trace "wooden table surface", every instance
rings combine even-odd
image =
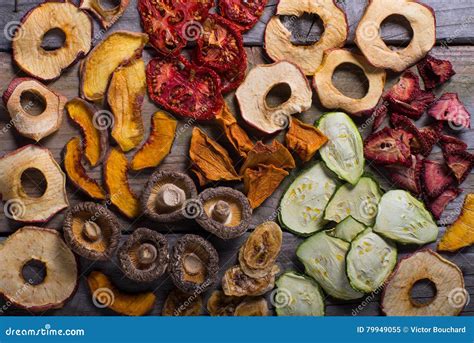
[[[437,16],[437,45],[432,52],[435,57],[451,60],[458,75],[437,91],[438,95],[446,91],[458,93],[470,112],[474,113],[474,50],[472,45],[474,34],[474,2],[462,0],[447,1],[439,0],[425,0],[427,4],[433,7]],[[91,262],[81,259],[80,263],[81,271],[78,290],[72,299],[61,309],[38,314],[43,315],[114,315],[111,310],[95,308],[84,278],[93,270],[105,271],[121,289],[132,292],[151,289],[157,296],[157,303],[151,314],[159,316],[165,296],[173,286],[167,275],[150,284],[137,284],[126,279],[119,270],[116,261],[105,263]],[[171,244],[184,233],[195,233],[207,238],[216,246],[220,256],[221,276],[228,267],[235,265],[238,249],[247,236],[231,241],[223,241],[209,235],[192,222],[186,222],[170,225],[153,223],[141,218],[131,222],[118,215],[124,231],[124,240],[129,232],[139,227],[148,227],[167,234]],[[42,2],[38,0],[18,0],[16,11],[13,0],[0,2],[0,28],[5,28],[0,33],[0,85],[2,93],[13,78],[22,75],[11,61],[11,46],[7,33],[29,9]],[[379,294],[372,294],[358,301],[343,302],[327,297],[326,302],[326,315],[380,315]],[[266,23],[274,13],[277,1],[270,0],[265,12],[257,26],[244,36],[249,58],[249,69],[258,64],[271,62],[262,49],[262,38]],[[164,161],[160,168],[187,172],[189,168],[188,150],[192,127],[185,120],[181,120],[171,154]],[[0,109],[0,156],[32,142],[18,135],[14,129],[8,129],[10,118],[3,105]],[[455,254],[443,254],[457,265],[463,270],[467,290],[474,299],[474,248],[470,247]],[[41,146],[50,149],[57,161],[61,161],[61,150],[70,138],[80,134],[66,118],[59,132],[40,142]],[[76,64],[48,86],[70,99],[78,96],[78,65]],[[303,240],[285,232],[283,248],[278,261],[283,270],[291,269],[303,272],[301,264],[295,259],[295,248]],[[288,177],[273,196],[253,213],[252,228],[264,221],[274,219],[280,197],[290,182]],[[474,191],[474,173],[463,184],[464,194],[451,203],[439,223],[442,230],[456,219],[466,194]],[[347,14],[351,32],[348,46],[353,47],[353,33],[366,5],[364,0],[337,1]],[[396,20],[392,20],[381,30],[386,42],[395,45],[407,43],[410,33]],[[336,81],[339,87],[355,96],[363,95],[363,86],[353,72],[347,71],[336,74]],[[109,31],[123,29],[141,31],[136,7],[136,0],[132,0],[124,15]],[[320,28],[312,22],[312,17],[297,22],[293,27],[295,31],[303,33],[296,36],[314,39],[318,35]],[[0,241],[22,226],[6,218],[0,210]],[[139,195],[152,171],[129,174],[132,187]],[[314,122],[324,111],[315,96],[313,108],[297,117],[309,123]],[[149,127],[150,117],[159,108],[147,98],[143,107],[144,122]],[[426,284],[414,290],[414,297],[421,300],[429,298],[432,291]],[[86,200],[69,184],[67,188],[71,205]],[[225,142],[219,130],[209,124],[201,127],[225,146]],[[64,211],[43,226],[61,230]],[[458,135],[468,143],[470,151],[474,150],[474,138],[471,131],[467,130]],[[102,31],[95,21],[95,45],[110,32]],[[474,300],[465,307],[461,315],[474,315]],[[385,189],[391,188],[384,176],[372,169]],[[10,307],[5,313],[11,315],[24,315],[28,313]],[[235,98],[232,93],[225,99],[235,112]],[[368,132],[365,121],[356,122],[365,136]],[[415,252],[413,248],[401,248],[400,257]],[[101,180],[101,171],[100,167],[89,174],[97,179]],[[387,88],[397,80],[398,76],[390,73]],[[147,62],[154,54],[151,49],[146,49],[144,56]],[[265,139],[249,129],[251,137],[255,140]],[[435,148],[432,158],[441,158],[440,148]],[[57,44],[54,37],[46,42],[52,45]],[[242,184],[228,184],[241,190]],[[362,311],[353,312],[362,304]],[[276,137],[281,140],[283,134]]]

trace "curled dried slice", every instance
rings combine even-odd
[[[62,72],[88,53],[92,45],[92,33],[93,29],[91,17],[70,2],[60,2],[46,1],[26,13],[21,21],[21,25],[12,38],[13,59],[22,71],[42,81],[48,81],[58,78]],[[42,46],[44,35],[49,31],[56,28],[60,29],[65,34],[65,43],[60,48],[52,50],[45,50]]]
[[[140,212],[140,203],[137,197],[131,189],[128,180],[128,176],[129,164],[126,156],[116,148],[112,148],[109,153],[103,168],[104,178],[105,184],[111,203],[116,206],[119,211],[128,218],[131,219],[136,218]]]
[[[247,316],[245,317],[254,316],[269,316],[270,312],[268,308],[268,304],[265,298],[248,298],[241,302],[235,309],[234,316]]]
[[[408,165],[411,163],[411,157],[410,141],[413,136],[409,133],[402,130],[396,130],[388,128],[384,128],[384,129],[373,134],[367,138],[365,142],[364,153],[366,158],[373,161],[378,164],[387,165],[395,164]]]
[[[168,295],[163,306],[162,316],[198,316],[201,314],[203,305],[203,300],[201,295],[196,296],[187,294],[182,292],[178,289],[173,289]]]
[[[7,89],[3,94],[3,101],[10,115],[13,124],[17,130],[21,135],[34,140],[37,142],[46,137],[59,130],[62,122],[64,106],[67,100],[64,96],[51,90],[36,80],[28,78],[15,78],[10,84]],[[29,95],[45,103],[44,111],[38,115],[30,115],[27,109],[33,105],[33,101],[24,106],[21,104],[22,96]]]
[[[254,0],[250,1],[244,0],[219,0],[218,3],[221,15],[231,21],[242,31],[247,31],[254,27],[263,13],[268,0]]]
[[[414,100],[421,90],[418,76],[410,70],[406,70],[400,77],[398,81],[387,93],[384,97],[386,100],[391,101],[396,100],[403,103],[408,103]]]
[[[187,117],[202,121],[214,119],[221,110],[224,102],[221,92],[221,86],[219,76],[213,71],[207,68],[192,64],[183,57],[176,58],[156,58],[150,61],[146,69],[148,88],[148,92],[152,100],[165,109],[183,117]]]
[[[283,181],[289,174],[286,170],[270,165],[259,164],[257,167],[246,169],[243,176],[244,180],[244,191],[248,198],[251,206],[254,209],[263,204],[277,189]]]
[[[293,114],[304,112],[310,108],[312,103],[312,93],[311,88],[305,76],[296,65],[286,61],[282,61],[269,65],[259,65],[253,68],[248,74],[245,80],[237,90],[236,95],[241,111],[242,118],[249,124],[265,134],[273,134],[286,128],[289,124],[290,118]],[[273,88],[279,85],[286,85],[291,89],[291,94],[287,101],[280,105],[275,107],[269,105],[267,101],[267,96]]]
[[[144,128],[141,110],[146,90],[146,86],[145,63],[141,57],[127,65],[120,67],[113,72],[108,88],[106,97],[109,106],[114,116],[112,132],[112,136],[119,145],[123,152],[127,152],[137,147],[143,139],[144,135]]]
[[[236,307],[242,302],[242,298],[238,297],[229,296],[225,295],[225,293],[221,291],[214,291],[208,300],[207,307],[208,312],[212,316],[233,316],[235,312]]]
[[[201,185],[202,186],[215,181],[237,181],[241,179],[233,167],[233,163],[228,153],[224,148],[198,128],[194,128],[193,130],[189,154],[193,164],[192,169],[193,173],[197,176]]]
[[[428,156],[431,152],[433,145],[428,144],[427,138],[423,135],[413,122],[408,117],[394,113],[393,113],[390,120],[393,127],[398,130],[402,130],[412,135],[410,142],[411,153],[415,155],[420,154],[424,156]]]
[[[124,31],[116,31],[108,36],[96,46],[94,48],[83,61],[81,65],[80,75],[81,83],[80,88],[82,97],[90,101],[101,102],[105,96],[111,75],[119,67],[127,64],[132,60],[140,56],[144,47],[148,41],[147,34]]]
[[[268,55],[275,61],[287,60],[294,63],[300,67],[307,76],[313,76],[317,69],[322,63],[324,51],[334,48],[339,48],[343,47],[348,36],[349,27],[345,13],[337,6],[335,1],[331,0],[296,2],[292,0],[281,0],[277,8],[276,16],[271,19],[267,26],[265,33],[265,48]],[[291,40],[292,34],[282,23],[280,16],[292,16],[301,17],[306,13],[313,14],[319,16],[324,24],[324,32],[317,43],[307,46],[300,46],[293,44]]]
[[[454,151],[450,153],[445,153],[445,157],[446,163],[454,175],[458,183],[459,184],[463,183],[469,175],[474,167],[474,155],[469,153],[466,151]]]
[[[470,114],[467,110],[463,103],[460,101],[457,93],[445,93],[433,104],[428,111],[428,114],[435,119],[448,122],[450,126],[454,129],[471,128],[471,121]]]
[[[396,99],[391,99],[391,106],[393,110],[405,115],[415,120],[420,119],[423,114],[427,109],[435,100],[435,96],[433,93],[421,90],[420,91],[414,100],[409,103],[405,103],[400,101]]]
[[[377,107],[372,114],[373,122],[372,129],[372,133],[373,133],[379,130],[384,123],[386,119],[387,119],[389,114],[387,104],[384,102],[378,106]]]
[[[156,297],[152,292],[135,293],[131,294],[120,291],[110,280],[105,274],[94,270],[87,278],[87,282],[94,302],[99,304],[102,307],[107,307],[119,314],[130,316],[141,316],[145,315],[151,311],[155,305]]]
[[[409,191],[413,194],[417,196],[421,195],[422,191],[421,179],[421,175],[423,167],[423,159],[418,156],[410,155],[410,166],[398,165],[389,165],[385,166],[389,179],[397,186],[405,190]]]
[[[130,0],[119,0],[117,5],[112,8],[106,8],[102,5],[101,0],[81,0],[79,8],[87,10],[90,12],[96,17],[103,28],[106,29],[110,28],[113,24],[117,22],[123,14],[127,8]]]
[[[144,145],[137,151],[132,160],[131,165],[132,170],[136,171],[148,168],[154,168],[160,165],[164,158],[170,153],[175,137],[177,126],[177,121],[173,118],[163,112],[156,112],[151,119],[151,125],[150,134]]]
[[[221,91],[224,95],[236,90],[240,86],[244,80],[246,76],[247,68],[247,64],[239,64],[234,66],[228,71],[219,73],[221,84],[222,89]]]
[[[286,146],[297,154],[303,162],[307,162],[313,158],[316,153],[322,146],[328,142],[328,138],[318,129],[312,125],[306,124],[297,119],[293,118],[289,129],[285,137]]]
[[[445,154],[448,153],[458,151],[464,151],[468,149],[468,145],[460,139],[452,136],[446,135],[442,135],[441,134],[439,143],[442,148],[442,149]]]
[[[83,154],[80,137],[73,137],[66,145],[63,152],[63,161],[64,169],[69,179],[74,185],[76,187],[90,197],[97,200],[106,200],[106,193],[96,180],[90,177],[87,172],[82,163]]]
[[[84,155],[91,166],[94,167],[98,166],[104,160],[108,146],[108,134],[107,129],[108,117],[106,118],[102,112],[97,110],[93,105],[79,98],[74,98],[65,105],[70,118],[80,127],[84,140]]]
[[[278,168],[285,169],[292,169],[296,167],[296,164],[293,157],[286,147],[276,140],[273,140],[271,145],[265,145],[260,141],[255,144],[253,148],[248,154],[247,158],[244,162],[239,173],[243,174],[248,168],[255,168],[261,165],[272,165]]]
[[[474,194],[468,194],[465,199],[460,216],[458,218],[448,229],[440,241],[437,249],[440,251],[446,251],[455,252],[462,248],[470,246],[474,243],[473,225],[474,217]]]
[[[283,234],[279,226],[274,222],[265,222],[256,227],[239,250],[239,263],[242,270],[246,275],[255,278],[260,278],[270,274],[281,250],[282,244]]]
[[[275,278],[280,269],[276,264],[271,269],[270,273],[260,278],[252,278],[244,273],[240,266],[235,266],[227,270],[222,280],[222,286],[224,293],[228,296],[234,296],[238,297],[249,296],[259,296],[264,294],[274,288]]]
[[[425,149],[425,156],[430,155],[428,154],[432,152],[434,146],[438,143],[441,137],[443,128],[443,123],[441,122],[437,122],[425,127],[420,128],[419,130],[421,134],[425,139],[426,146]]]
[[[432,199],[438,197],[442,193],[455,182],[453,178],[447,165],[441,162],[425,159],[423,163],[423,169],[422,178],[424,189],[427,195]]]
[[[438,59],[431,56],[427,55],[417,66],[419,72],[424,82],[425,88],[429,90],[433,89],[443,84],[453,77],[456,74],[450,61]]]
[[[428,206],[435,219],[439,220],[441,217],[448,204],[458,197],[462,193],[461,189],[452,188],[445,191],[439,196],[428,204]]]

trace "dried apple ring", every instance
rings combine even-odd
[[[129,0],[120,0],[120,3],[116,6],[112,8],[108,9],[103,7],[100,0],[81,0],[79,8],[87,10],[90,12],[96,17],[103,28],[106,29],[110,28],[123,14],[129,4]]]
[[[436,41],[436,21],[433,9],[427,5],[411,0],[374,0],[369,2],[364,14],[356,30],[355,42],[370,63],[377,68],[390,69],[396,72],[401,72],[420,61],[433,47]],[[405,17],[408,21],[413,31],[413,37],[410,43],[406,48],[402,49],[393,50],[388,47],[382,39],[380,33],[380,28],[384,20],[393,15],[399,15]]]
[[[22,71],[42,81],[48,81],[58,78],[64,70],[76,62],[80,58],[88,53],[92,46],[92,20],[88,15],[71,3],[67,2],[59,2],[47,1],[30,10],[22,19],[20,26],[12,40],[13,55],[13,59]],[[49,51],[42,48],[43,36],[54,28],[58,28],[65,34],[65,42],[62,47]]]
[[[334,49],[325,52],[322,64],[315,73],[313,81],[313,85],[323,106],[329,109],[339,109],[355,116],[362,116],[373,110],[377,105],[383,93],[386,79],[386,72],[382,69],[374,68],[363,56],[344,49]],[[349,64],[357,66],[363,71],[369,82],[369,86],[367,94],[362,98],[358,99],[349,97],[345,95],[334,86],[332,79],[337,68],[344,64]]]
[[[299,66],[307,76],[312,76],[320,65],[323,59],[323,54],[325,50],[333,48],[339,48],[344,46],[348,35],[348,25],[346,15],[336,4],[335,0],[310,0],[306,1],[280,0],[277,10],[276,16],[271,19],[268,24],[265,33],[265,49],[270,58],[276,61],[287,60]],[[291,38],[292,34],[282,23],[279,16],[301,16],[306,13],[314,14],[319,16],[323,22],[325,30],[320,39],[317,43],[306,46],[299,46],[292,43]]]
[[[3,101],[11,117],[14,126],[20,134],[37,142],[57,131],[61,125],[62,121],[64,107],[67,100],[65,97],[51,90],[36,80],[28,78],[17,78],[12,81],[3,95]],[[22,96],[29,93],[43,101],[45,105],[44,111],[38,115],[32,115],[28,113],[28,108],[32,107],[32,103],[25,104],[27,105],[22,107],[21,100]]]

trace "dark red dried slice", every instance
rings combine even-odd
[[[155,58],[148,64],[146,73],[147,77],[148,91],[151,99],[166,110],[173,112],[180,116],[193,118],[200,121],[211,120],[221,111],[224,101],[222,96],[219,76],[213,71],[207,68],[194,65],[181,56],[177,58]]]
[[[268,0],[219,0],[218,5],[222,16],[233,22],[236,25],[243,31],[248,31],[256,24],[263,13]]]
[[[409,133],[402,130],[396,130],[387,127],[380,131],[373,134],[367,138],[365,142],[364,153],[366,158],[378,164],[387,165],[395,164],[410,165],[411,162],[410,157],[411,156],[410,141],[413,136]]]
[[[419,77],[409,70],[406,70],[402,75],[399,80],[387,93],[384,97],[387,100],[395,99],[401,102],[407,103],[413,101],[421,90],[419,82]]]
[[[442,134],[443,124],[442,122],[437,122],[427,126],[420,129],[419,130],[420,132],[424,138],[426,143],[425,152],[424,156],[428,156],[431,152],[433,149],[434,145],[436,145],[439,141]]]
[[[426,159],[424,162],[424,166],[422,176],[423,183],[425,191],[430,199],[436,198],[448,188],[453,185],[455,181],[448,167],[445,163]]]
[[[383,103],[378,106],[377,107],[373,113],[372,116],[374,119],[372,128],[372,132],[374,132],[378,131],[388,116],[388,109],[387,104]]]
[[[417,66],[419,73],[424,81],[425,89],[430,90],[435,88],[447,82],[450,78],[456,74],[450,61],[438,59],[428,55]]]
[[[436,220],[439,220],[441,217],[448,204],[458,197],[462,193],[461,189],[454,188],[450,188],[445,191],[439,196],[428,204],[428,207],[431,212]]]
[[[445,157],[446,163],[456,178],[458,185],[465,181],[474,166],[474,155],[473,155],[466,151],[452,151],[454,152],[444,153]]]
[[[415,99],[410,102],[404,102],[394,98],[391,98],[388,100],[390,104],[392,110],[416,120],[420,119],[423,114],[427,109],[435,100],[435,96],[433,93],[421,90],[420,90],[416,96]]]
[[[460,100],[457,93],[445,93],[432,105],[428,112],[429,115],[437,120],[446,121],[455,126],[454,128],[470,128],[470,114]]]
[[[458,138],[452,136],[446,135],[441,135],[439,143],[444,153],[450,153],[458,151],[466,151],[468,147],[468,145],[464,142]]]
[[[394,128],[397,129],[403,130],[410,133],[413,137],[410,141],[410,146],[412,154],[421,154],[426,157],[431,151],[430,149],[428,152],[428,144],[425,138],[421,133],[414,123],[408,117],[394,113],[391,116],[391,123]]]
[[[220,73],[219,75],[221,79],[222,93],[226,94],[237,89],[243,82],[246,76],[247,64],[241,64],[234,68],[226,72]]]
[[[421,174],[423,166],[423,159],[420,155],[419,157],[413,155],[409,158],[411,159],[411,164],[409,167],[405,166],[397,165],[386,166],[386,170],[389,178],[395,185],[404,189],[412,193],[417,196],[421,195],[422,191],[421,182]]]

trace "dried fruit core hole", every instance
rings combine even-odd
[[[21,184],[24,191],[28,197],[34,198],[38,198],[42,197],[45,193],[47,188],[47,182],[43,173],[39,170],[35,168],[29,168],[22,172],[21,179]]]
[[[82,228],[82,233],[85,239],[91,242],[96,242],[102,238],[102,231],[100,227],[95,222],[89,221],[85,221]]]
[[[156,200],[156,204],[157,210],[161,212],[170,210],[174,210],[180,207],[184,204],[186,197],[184,190],[180,188],[173,184],[164,184],[159,190],[157,194]]]
[[[217,221],[221,223],[226,223],[230,217],[231,211],[229,203],[226,202],[222,200],[219,200],[214,206],[212,209],[212,218]]]
[[[115,9],[119,7],[121,3],[121,0],[98,0],[98,2],[101,8],[105,10],[111,10]]]
[[[64,31],[62,29],[58,28],[53,28],[46,32],[43,36],[41,47],[42,48],[47,51],[52,51],[57,50],[61,48],[65,45],[66,41],[66,35]]]
[[[32,259],[24,264],[21,272],[22,276],[26,283],[35,286],[43,283],[46,277],[46,266],[44,262],[34,259]]]
[[[336,68],[332,77],[332,82],[335,87],[343,94],[348,97],[356,99],[360,99],[364,97],[367,93],[369,89],[369,82],[363,70],[359,66],[349,63],[343,63]]]
[[[382,39],[392,50],[396,50],[400,48],[404,48],[409,45],[413,37],[413,30],[411,26],[409,21],[403,16],[394,14],[387,17],[382,23],[380,27],[380,35]],[[392,44],[387,44],[387,40],[392,41]],[[407,41],[405,38],[407,35],[409,38]]]
[[[281,16],[281,20],[283,24],[292,34],[291,41],[294,45],[301,46],[308,46],[313,45],[319,41],[325,30],[323,21],[321,19],[317,14],[304,13],[301,17],[295,16]]]
[[[196,276],[200,274],[204,274],[205,266],[203,262],[199,257],[199,256],[193,253],[189,253],[184,256],[183,261],[183,265],[184,269],[187,274],[192,276]]]
[[[436,286],[431,280],[427,279],[421,279],[414,283],[410,291],[410,299],[412,303],[416,306],[420,307],[429,305],[433,301],[437,294]],[[422,297],[419,297],[421,293]]]
[[[41,115],[46,109],[46,99],[40,94],[34,90],[27,90],[21,93],[20,102],[22,107],[24,111],[30,115],[35,116]]]
[[[291,97],[292,93],[290,85],[286,83],[280,83],[273,86],[268,92],[266,98],[266,105],[270,108],[277,108],[281,106],[288,101]]]
[[[144,243],[139,246],[137,254],[139,263],[143,265],[149,265],[153,263],[157,258],[158,254],[158,252],[155,246],[149,243]]]

